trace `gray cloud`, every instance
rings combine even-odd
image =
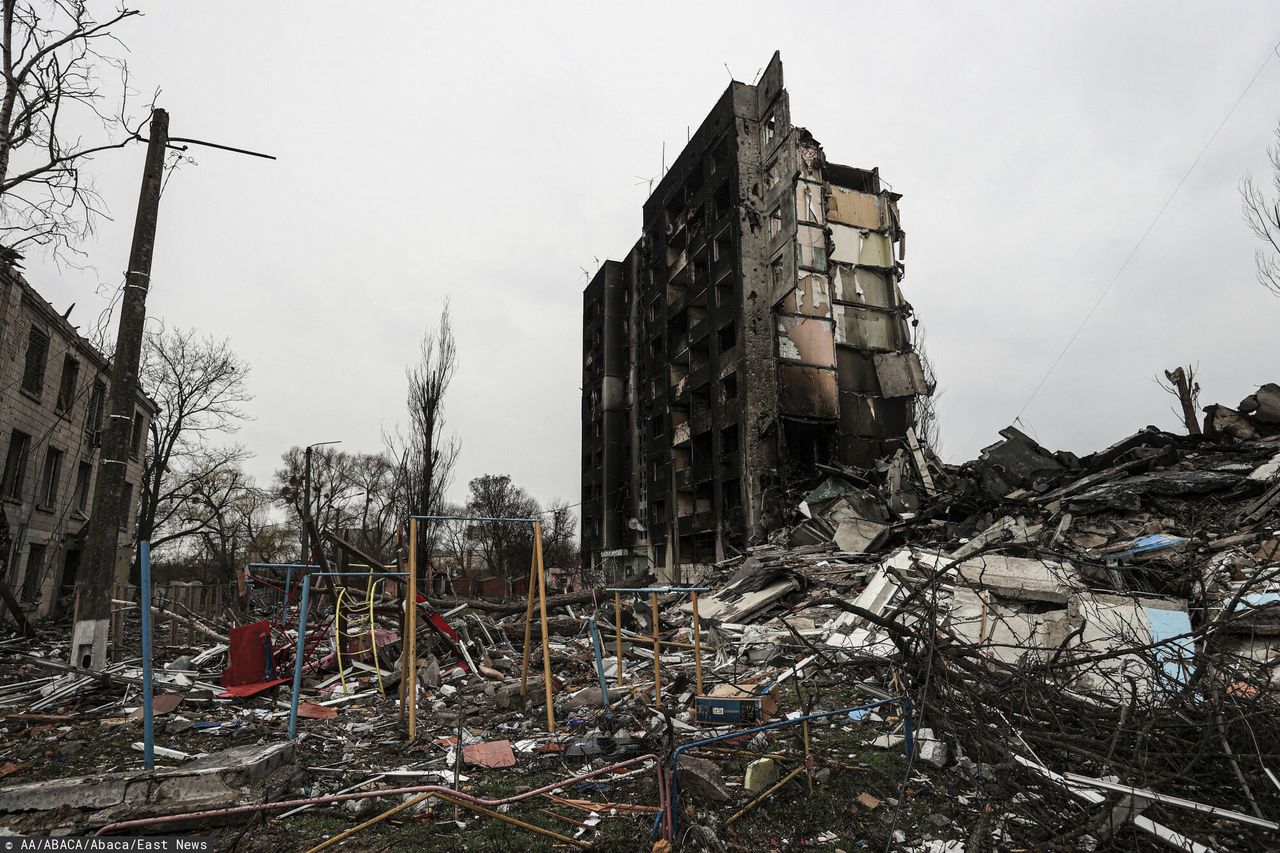
[[[1280,34],[1272,3],[1233,3],[1228,13],[1193,4],[974,4],[901,8],[862,3],[642,5],[371,3],[358,17],[349,3],[147,3],[147,16],[122,33],[140,87],[162,86],[174,133],[275,152],[277,164],[206,151],[171,180],[163,202],[150,311],[165,321],[228,336],[253,367],[254,417],[240,437],[258,454],[251,469],[264,481],[287,446],[340,437],[348,449],[376,449],[383,429],[403,417],[403,368],[446,298],[452,298],[461,361],[448,412],[464,443],[458,483],[483,472],[508,472],[540,498],[578,496],[580,291],[597,258],[621,256],[638,235],[646,179],[670,161],[734,74],[749,81],[775,48],[782,51],[796,121],[812,130],[834,161],[874,167],[902,194],[909,249],[905,291],[928,327],[931,352],[942,380],[943,445],[952,460],[967,459],[1009,422]],[[1088,451],[1148,423],[1176,427],[1169,402],[1151,378],[1176,363],[1199,362],[1206,400],[1231,403],[1280,372],[1279,302],[1253,283],[1252,242],[1240,219],[1235,183],[1246,170],[1261,171],[1280,103],[1280,59],[1274,59],[1023,419],[1047,445]],[[114,284],[126,260],[142,151],[98,159],[99,184],[115,214],[87,248],[98,272],[61,271],[35,257],[27,264],[32,281],[60,308],[76,300],[81,323],[101,309],[90,293],[99,279]]]

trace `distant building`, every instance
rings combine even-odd
[[[12,265],[0,260],[0,459],[0,506],[5,524],[0,525],[0,560],[4,579],[33,619],[53,614],[58,599],[73,594],[100,462],[100,443],[110,375],[109,362],[60,314],[38,294]],[[127,581],[149,423],[156,405],[139,392],[133,420],[130,450],[125,463],[128,514],[120,530],[115,577]]]
[[[663,580],[680,581],[681,567],[711,563],[761,541],[794,505],[788,487],[819,472],[820,463],[866,468],[903,447],[916,419],[917,396],[928,391],[908,323],[912,310],[900,291],[905,243],[896,194],[883,186],[878,172],[830,163],[809,131],[793,125],[777,53],[754,86],[733,81],[644,203],[642,237],[622,261],[606,261],[584,292],[582,411],[582,553],[585,566],[615,580],[651,563]]]

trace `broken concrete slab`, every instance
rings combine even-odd
[[[1259,388],[1257,392],[1244,398],[1237,408],[1241,413],[1250,414],[1260,423],[1271,424],[1280,424],[1280,385],[1273,383],[1266,383]]]
[[[42,781],[0,788],[0,813],[56,810],[95,811],[120,807],[147,807],[150,811],[173,812],[232,805],[239,801],[244,789],[260,781],[277,768],[293,760],[294,746],[291,742],[266,745],[251,745],[236,747],[193,760],[180,769],[156,771],[128,771]]]
[[[677,779],[681,790],[689,794],[696,800],[709,803],[723,803],[728,801],[730,797],[718,765],[711,760],[692,756],[682,755],[679,760]]]
[[[956,568],[961,577],[998,595],[1008,598],[1027,601],[1040,601],[1061,604],[1067,603],[1073,588],[1079,585],[1071,564],[1015,557],[1002,554],[984,554],[959,563]]]

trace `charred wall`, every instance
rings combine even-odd
[[[680,567],[709,563],[742,551],[782,524],[791,507],[787,489],[825,463],[868,467],[901,444],[912,423],[915,395],[924,391],[919,362],[911,351],[908,306],[901,294],[903,232],[898,217],[898,195],[881,188],[878,171],[829,164],[814,137],[792,123],[780,58],[776,53],[755,86],[732,82],[644,204],[642,237],[624,262],[606,262],[584,293],[583,552],[588,561],[623,548],[645,556],[664,580],[681,581]]]

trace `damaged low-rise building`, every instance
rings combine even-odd
[[[808,131],[793,124],[779,55],[775,53],[755,86],[733,81],[643,205],[643,235],[622,261],[607,260],[584,291],[582,486],[582,554],[586,564],[617,578],[652,562],[663,581],[678,581],[694,567],[738,554],[782,524],[789,486],[831,465],[866,469],[901,451],[919,451],[914,432],[919,398],[930,390],[912,339],[912,309],[900,290],[906,248],[896,193],[884,188],[878,171],[835,164]]]
[[[0,574],[30,619],[55,614],[59,600],[69,602],[75,587],[99,466],[108,460],[101,459],[101,440],[110,380],[110,363],[67,318],[39,295],[10,261],[0,262],[0,453],[4,463],[0,483]],[[127,579],[141,485],[148,426],[156,411],[155,403],[139,391],[134,412],[128,458],[124,460],[127,515],[120,528],[115,575],[120,582]]]

